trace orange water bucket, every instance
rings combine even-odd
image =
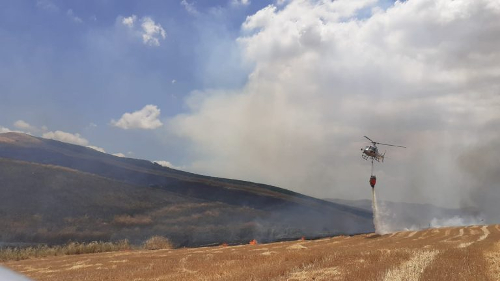
[[[373,174],[370,178],[369,182],[372,188],[374,188],[374,187],[376,183],[376,176],[373,176]]]

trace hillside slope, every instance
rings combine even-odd
[[[62,243],[67,241],[114,240],[127,238],[136,244],[153,235],[163,235],[169,237],[179,246],[192,246],[220,242],[222,238],[228,242],[240,242],[255,238],[266,241],[299,237],[303,235],[314,236],[368,232],[373,230],[370,212],[361,209],[324,201],[272,186],[241,181],[203,176],[162,167],[148,161],[117,157],[83,147],[16,133],[0,134],[0,216],[0,242],[29,242]]]
[[[191,280],[368,280],[498,280],[500,275],[500,225],[495,225],[431,229],[417,231],[399,232],[380,236],[373,234],[350,236],[341,236],[323,239],[228,247],[224,246],[187,249],[148,251],[136,251],[47,258],[4,263],[6,266],[41,281],[48,280]]]

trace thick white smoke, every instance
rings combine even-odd
[[[361,160],[359,148],[366,144],[363,135],[367,135],[377,141],[406,145],[408,149],[387,148],[386,162],[376,167],[378,196],[385,200],[434,203],[438,205],[455,206],[475,204],[470,196],[472,178],[458,159],[472,147],[498,138],[499,130],[492,130],[493,124],[500,124],[500,20],[500,2],[496,0],[413,0],[397,2],[386,10],[379,9],[375,0],[296,0],[283,7],[271,5],[248,17],[242,26],[242,34],[238,41],[246,60],[254,68],[245,86],[235,90],[214,89],[192,93],[188,101],[190,112],[170,120],[170,129],[188,140],[192,147],[192,171],[219,176],[244,179],[272,184],[319,197],[354,198],[369,198],[369,179],[370,164]],[[492,192],[490,186],[483,192]]]

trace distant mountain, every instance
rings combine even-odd
[[[268,241],[297,238],[303,236],[314,237],[328,235],[361,233],[373,231],[371,212],[363,209],[317,199],[277,187],[249,182],[204,176],[163,167],[148,161],[113,156],[89,148],[17,133],[0,133],[0,242],[45,243],[62,243],[70,241],[115,240],[127,238],[134,243],[139,243],[153,235],[164,235],[180,246],[191,246],[225,242],[232,243],[243,242],[253,239]]]

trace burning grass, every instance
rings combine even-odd
[[[8,267],[41,281],[52,280],[180,280],[306,280],[497,280],[499,269],[498,264],[500,244],[500,229],[493,226],[474,226],[462,228],[431,229],[418,232],[401,232],[384,235],[369,234],[353,236],[343,236],[314,240],[301,240],[263,244],[230,246],[224,245],[213,247],[170,249],[151,251],[133,251],[95,254],[82,256],[68,256],[3,263]],[[461,243],[471,243],[465,248],[460,248]]]

